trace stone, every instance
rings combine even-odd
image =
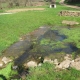
[[[70,21],[64,20],[63,19],[62,24],[72,25],[79,24],[79,23],[75,21]]]
[[[24,64],[24,65],[26,68],[33,67],[37,67],[37,65],[38,67],[37,62],[33,61],[29,61],[29,62]]]
[[[77,62],[80,62],[80,56],[79,58],[77,58],[73,61]]]
[[[58,64],[56,64],[56,67],[55,68],[59,68],[59,69],[66,69],[70,67],[75,68],[75,69],[80,70],[80,57],[76,58],[75,60],[73,60],[70,58],[70,55],[67,55],[64,57],[64,61],[61,62],[60,64],[58,63]],[[57,63],[57,59],[55,59],[55,61],[53,61]],[[58,65],[59,64],[59,65]]]
[[[23,38],[21,37],[18,39],[21,41],[23,41]]]
[[[64,60],[72,60],[70,55],[68,54],[67,53],[65,57],[64,55]]]
[[[54,59],[53,63],[56,65],[60,64],[59,63],[57,59]]]
[[[2,68],[4,63],[1,61],[0,62],[0,68]]]
[[[80,11],[74,11],[62,10],[64,11],[60,11],[59,15],[62,16],[78,16],[76,17],[80,16]]]
[[[15,71],[18,67],[19,66],[12,66],[12,67]]]
[[[69,60],[64,60],[64,61],[60,63],[60,64],[56,66],[56,68],[65,69],[69,68],[70,66],[71,61]]]
[[[43,64],[39,63],[38,66],[41,66]]]
[[[80,70],[80,62],[71,62],[70,67],[74,68],[78,70]]]
[[[53,63],[53,60],[46,58],[45,58],[43,62],[43,63],[48,62],[49,63]]]
[[[2,61],[6,64],[12,61],[12,60],[6,57],[4,57],[3,56]]]

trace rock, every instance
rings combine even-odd
[[[62,16],[78,16],[76,17],[80,16],[80,11],[71,11],[65,10],[67,11],[64,10],[62,11],[60,11],[59,15]]]
[[[56,68],[65,69],[69,68],[70,66],[71,61],[69,60],[64,60],[64,61],[60,63],[60,64],[56,66]]]
[[[24,64],[24,65],[26,68],[33,67],[37,67],[37,65],[38,67],[37,62],[33,61],[29,61],[29,62]]]
[[[43,62],[43,63],[48,62],[49,63],[53,63],[53,60],[46,58],[45,58]]]
[[[57,59],[56,59],[52,62],[56,65],[60,64],[59,63]]]
[[[38,66],[41,66],[43,64],[39,63]]]
[[[75,68],[75,69],[80,70],[80,57],[79,58],[77,58],[75,60],[73,60],[70,58],[70,55],[66,55],[64,58],[65,60],[61,62],[60,64],[57,62],[57,59],[54,60],[55,63],[56,64],[56,67],[55,68],[59,68],[59,69],[66,69],[70,67]],[[58,65],[59,64],[59,65]]]
[[[80,70],[80,57],[77,58],[73,61],[71,62],[70,67],[74,68],[78,70]]]
[[[23,38],[21,37],[18,39],[21,41],[23,41]]]
[[[4,63],[1,61],[0,62],[0,68],[2,68]]]
[[[80,62],[71,62],[70,67],[74,68],[78,70],[80,70]]]
[[[15,71],[18,67],[19,66],[12,66],[12,67]]]
[[[3,56],[2,61],[6,64],[12,61],[12,60],[6,57],[4,57]]]
[[[73,61],[77,62],[80,62],[80,56],[79,58],[77,58]]]
[[[64,60],[72,60],[70,55],[68,54],[67,53],[65,57],[64,55]]]
[[[79,23],[75,21],[70,21],[64,20],[63,19],[62,24],[72,25],[79,24]]]

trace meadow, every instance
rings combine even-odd
[[[41,26],[47,25],[55,27],[53,26],[65,26],[65,24],[62,24],[62,21],[65,20],[71,20],[75,21],[80,22],[80,21],[79,17],[73,17],[67,16],[69,17],[63,16],[59,16],[59,12],[62,10],[76,10],[74,9],[68,8],[64,6],[60,5],[57,3],[57,8],[55,9],[51,8],[53,9],[50,9],[49,6],[46,6],[44,11],[36,11],[38,10],[34,11],[26,11],[13,14],[5,15],[0,15],[0,53],[12,44],[17,41],[18,41],[21,36],[30,32],[36,29]]]
[[[58,3],[57,1],[57,8],[49,8],[49,6],[48,5],[44,7],[44,6],[42,7],[46,9],[41,11],[34,10],[36,11],[26,11],[20,12],[13,14],[4,15],[0,15],[0,55],[2,55],[2,51],[3,51],[10,46],[10,45],[19,40],[20,37],[31,32],[40,27],[46,25],[52,26],[54,28],[56,26],[61,26],[59,27],[67,26],[66,24],[62,24],[62,21],[65,20],[69,20],[80,22],[80,17],[76,17],[64,16],[59,16],[59,12],[62,10],[69,10],[76,11],[74,10],[78,11],[78,10],[71,8],[58,4]],[[46,63],[44,64],[40,67],[34,68],[36,69],[31,68],[30,71],[30,73],[26,79],[27,80],[80,80],[80,71],[78,71],[74,69],[59,71],[60,72],[55,71],[54,66],[54,65]],[[80,32],[79,34],[80,27],[79,29],[80,25],[80,24],[78,25],[74,25],[79,28],[74,29],[70,30],[73,32],[71,32],[66,29],[67,30],[63,29],[61,32],[61,33],[65,33],[65,36],[66,34],[69,38],[65,41],[75,42],[78,48],[80,48],[80,37],[79,39]],[[11,64],[9,64],[8,67],[4,68],[5,69],[0,70],[0,74],[4,74],[8,79],[12,71],[11,70]],[[6,74],[5,71],[8,71]],[[58,2],[59,0],[57,0]],[[2,12],[1,10],[0,12]]]

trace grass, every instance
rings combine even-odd
[[[3,50],[4,50],[8,47],[15,42],[19,40],[20,37],[40,27],[41,26],[45,25],[56,26],[65,26],[65,25],[61,23],[64,20],[70,20],[80,22],[80,17],[60,16],[58,15],[61,10],[77,10],[75,9],[70,8],[60,5],[57,3],[57,7],[56,9],[52,8],[51,10],[48,6],[46,6],[44,11],[26,11],[13,14],[5,15],[0,15],[0,55],[1,55]],[[40,67],[34,68],[36,69],[31,68],[30,71],[30,73],[27,78],[29,80],[79,80],[80,78],[80,71],[74,70],[76,69],[72,69],[65,71],[66,70],[57,72],[54,69],[54,65],[46,63],[44,64]],[[80,48],[80,44],[78,43],[80,39],[79,38],[79,29],[73,30],[72,28],[71,32],[67,30],[62,30],[64,34],[65,33],[68,36],[70,41],[75,41]],[[11,67],[9,64],[8,67],[4,68],[5,69],[0,70],[0,74],[2,74],[6,76],[8,78],[11,71]],[[80,26],[80,24],[78,25],[76,26]]]
[[[72,68],[69,70],[64,70],[56,71],[53,64],[46,63],[42,64],[42,66],[34,68],[36,69],[32,68],[30,70],[30,74],[28,75],[26,80],[79,80],[80,78],[80,74],[79,76],[80,72],[80,71],[76,70],[77,69],[72,69]]]
[[[79,30],[80,32],[80,27],[75,27],[77,28],[71,28],[70,30],[66,28],[61,30],[60,32],[63,34],[64,34],[69,38],[65,39],[64,43],[65,42],[71,42],[76,43],[74,44],[78,47],[76,48],[80,48],[80,34]]]
[[[61,47],[59,48],[63,48],[67,47],[63,45],[63,42],[59,41],[52,41],[48,39],[42,39],[40,43],[40,45],[44,45],[47,46],[48,45],[52,47],[52,49],[58,48]]]
[[[4,75],[6,79],[8,79],[13,75],[18,73],[16,72],[18,71],[15,71],[11,69],[12,63],[9,63],[6,67],[0,70],[0,78],[1,78],[1,75]],[[1,79],[0,79],[0,80],[1,80]],[[2,79],[2,80],[3,80],[3,79]],[[4,79],[4,80],[5,80],[5,79]]]
[[[80,2],[66,2],[65,0],[65,3],[73,6],[77,6],[80,7]]]
[[[80,22],[80,21],[79,17],[67,17],[59,16],[58,13],[62,10],[73,10],[75,9],[68,8],[61,5],[57,5],[57,8],[55,9],[51,8],[53,9],[51,9],[47,7],[46,8],[44,11],[30,11],[20,12],[15,14],[5,15],[0,15],[0,52],[7,48],[8,47],[15,42],[19,40],[19,36],[20,38],[21,36],[30,32],[43,25],[61,26],[62,25],[61,21],[62,23],[62,20],[72,20]]]
[[[6,12],[2,9],[0,9],[0,13]]]

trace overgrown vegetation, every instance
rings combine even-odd
[[[80,8],[80,0],[65,0],[65,3],[76,6],[79,6]]]
[[[71,28],[70,30],[68,29],[62,29],[61,32],[62,33],[64,34],[69,38],[65,39],[65,42],[71,42],[76,43],[74,44],[78,47],[76,48],[80,48],[80,31],[79,33],[80,29],[79,27],[75,27],[77,28]]]
[[[0,80],[6,80],[7,79],[9,80],[12,75],[17,74],[17,71],[11,69],[12,63],[9,63],[6,67],[0,70]],[[6,79],[4,79],[2,76],[2,79],[1,79],[1,75],[3,75]]]

